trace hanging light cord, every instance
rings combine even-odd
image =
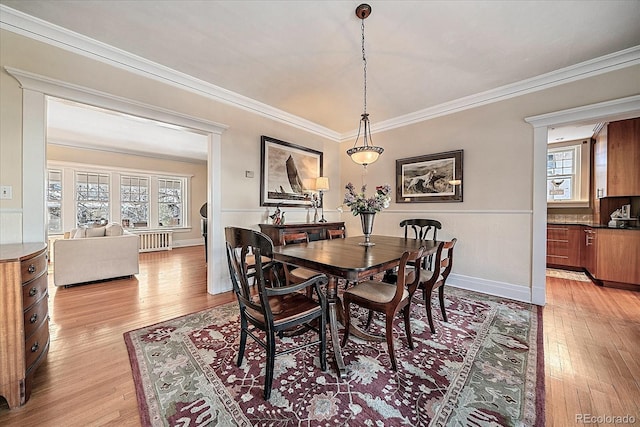
[[[365,52],[365,32],[364,17],[361,20],[362,44],[362,57],[363,63],[364,85],[364,112],[366,115],[367,109],[367,62]]]

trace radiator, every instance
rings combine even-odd
[[[166,250],[172,250],[172,235],[173,231],[167,231],[161,230],[159,231],[137,231],[134,233],[139,235],[139,252],[146,252]]]

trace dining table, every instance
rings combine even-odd
[[[343,358],[338,334],[339,326],[345,315],[341,301],[338,295],[338,280],[343,279],[349,282],[361,281],[375,275],[395,268],[406,251],[415,251],[421,247],[425,248],[424,257],[435,253],[439,242],[431,240],[421,240],[401,237],[377,235],[371,235],[370,241],[374,245],[364,246],[364,236],[354,236],[341,239],[321,240],[298,244],[274,247],[274,259],[283,263],[314,270],[327,275],[329,279],[326,292],[328,307],[330,334],[338,373],[341,378],[345,377],[347,372]],[[354,333],[366,339],[366,333]]]

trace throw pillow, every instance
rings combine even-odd
[[[87,228],[86,231],[86,236],[87,238],[96,237],[105,237],[106,227],[94,227],[92,228]]]
[[[87,237],[86,234],[87,229],[82,227],[81,228],[75,229],[75,232],[72,237],[74,239]]]
[[[123,235],[123,228],[120,224],[116,223],[111,223],[106,226],[105,231],[105,235],[108,236],[119,236]]]

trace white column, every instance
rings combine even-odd
[[[47,242],[47,217],[45,197],[46,183],[46,143],[45,139],[46,131],[46,112],[45,95],[41,92],[23,89],[23,142],[22,165],[22,197],[23,217],[22,242]]]
[[[546,299],[546,219],[547,212],[546,191],[546,175],[547,137],[548,133],[546,124],[545,126],[534,127],[533,168],[533,198],[532,203],[533,207],[532,224],[532,258],[531,265],[532,269],[531,284],[531,302],[538,305],[545,305]]]
[[[227,291],[230,287],[230,282],[226,260],[226,256],[224,246],[224,233],[222,229],[221,206],[221,133],[211,133],[209,136],[208,159],[208,185],[207,192],[208,196],[207,207],[207,242],[208,252],[207,291],[211,294],[215,294]]]

